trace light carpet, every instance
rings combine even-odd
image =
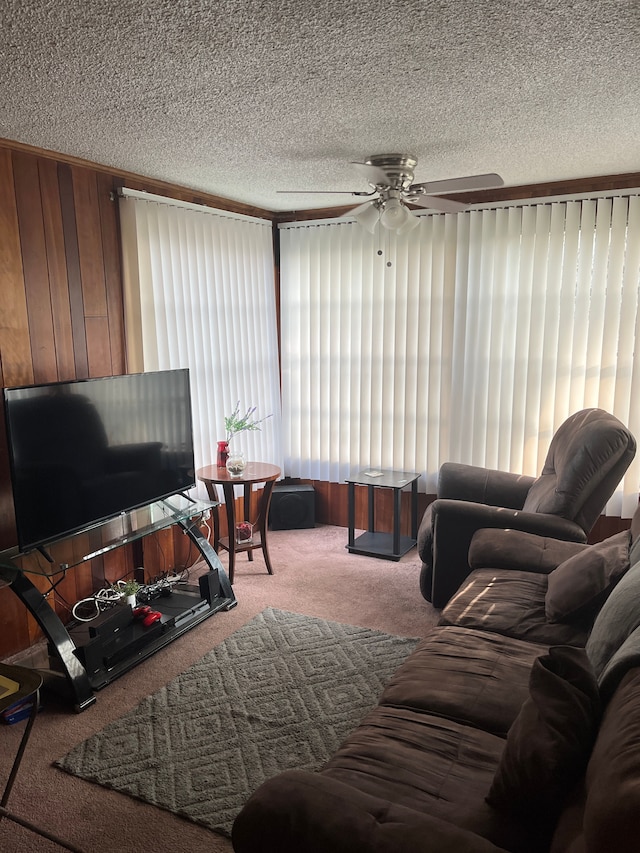
[[[377,701],[392,673],[417,645],[418,640],[275,609],[267,608],[159,691],[143,700],[137,707],[73,749],[54,765],[72,774],[168,810],[228,836],[234,819],[249,796],[263,781],[288,768],[319,769]]]

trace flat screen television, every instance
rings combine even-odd
[[[4,403],[19,549],[24,552],[57,540],[120,514],[189,489],[195,485],[195,476],[190,389],[188,368],[4,389]]]

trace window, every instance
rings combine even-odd
[[[439,464],[449,460],[535,475],[540,472],[552,435],[566,417],[582,408],[601,407],[615,414],[640,439],[640,198],[634,196],[518,205],[490,210],[471,210],[455,215],[422,215],[419,227],[401,237],[386,231],[371,235],[349,220],[281,225],[282,386],[285,472],[292,476],[339,482],[359,466],[391,467],[422,472],[421,489],[434,494]],[[607,511],[629,518],[637,507],[640,459],[635,459]]]
[[[225,438],[224,417],[233,411],[239,399],[242,410],[256,405],[257,417],[271,415],[258,430],[243,433],[232,440],[251,459],[271,462],[282,467],[279,376],[272,239],[272,223],[127,191],[120,203],[125,282],[128,367],[131,372],[186,367],[190,368],[196,467],[216,462],[216,442]]]

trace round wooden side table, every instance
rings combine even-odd
[[[229,552],[229,579],[232,584],[234,579],[236,553],[247,552],[248,558],[252,562],[254,549],[262,549],[268,573],[272,576],[273,572],[268,551],[267,538],[268,515],[273,485],[281,473],[280,467],[267,463],[248,462],[242,476],[232,477],[225,468],[212,465],[198,469],[196,473],[197,479],[204,482],[210,501],[218,501],[216,486],[220,485],[223,489],[228,525],[228,537],[220,537],[220,526],[217,508],[213,510],[214,528],[214,550],[221,548]],[[235,510],[234,486],[242,485],[244,489],[244,515],[242,520],[250,522],[252,485],[261,483],[266,484],[259,499],[257,517],[253,523],[253,535],[249,542],[237,542],[235,532],[236,519]]]

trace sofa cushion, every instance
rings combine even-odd
[[[600,718],[600,700],[596,680],[584,648],[556,647],[535,661],[531,671],[530,694],[509,732],[505,748],[487,798],[488,802],[495,807],[538,822],[545,817],[555,822],[565,797],[584,771],[595,739]]]
[[[289,770],[262,785],[252,796],[234,822],[232,840],[235,853],[373,853],[398,853],[403,850],[418,853],[507,853],[476,834],[429,815],[397,805],[385,799],[368,795],[325,775],[299,770]]]
[[[640,809],[640,748],[640,669],[634,669],[626,675],[606,709],[595,746],[587,768],[586,777],[587,796],[584,819],[585,846],[589,853],[635,853],[638,849],[638,816]]]
[[[635,629],[640,625],[640,562],[634,562],[607,599],[597,616],[586,645],[586,649],[597,677],[600,678],[609,661]]]
[[[488,789],[504,745],[504,739],[448,719],[402,707],[376,706],[322,769],[323,773],[375,796],[382,796],[398,804],[438,815],[448,811],[450,804],[464,799],[481,801]]]
[[[538,837],[516,817],[500,813],[484,802],[504,745],[504,738],[438,716],[404,707],[379,706],[369,713],[322,770],[322,774],[371,796],[442,819],[477,833],[499,847],[525,852],[545,849]]]
[[[450,626],[443,626],[434,629],[398,669],[382,694],[380,704],[421,710],[505,736],[528,695],[530,670],[536,657],[548,651],[546,646],[495,634]]]
[[[585,646],[591,621],[566,623],[550,623],[545,617],[545,597],[547,589],[547,575],[520,571],[485,569],[479,569],[472,572],[442,612],[439,624],[456,626],[492,632],[546,645],[568,645]]]
[[[601,542],[585,548],[558,566],[548,577],[548,586],[545,598],[545,610],[548,619],[555,622],[572,620],[589,614],[593,614],[598,610],[629,567],[630,532],[625,530]]]

